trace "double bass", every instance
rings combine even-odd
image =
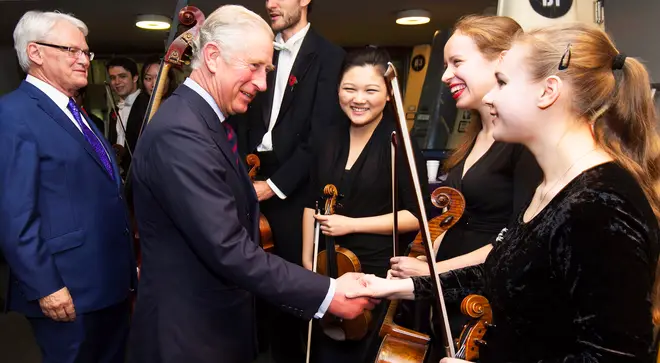
[[[411,174],[418,208],[420,212],[420,231],[416,239],[412,244],[409,256],[413,257],[425,255],[434,287],[435,307],[441,323],[439,331],[446,357],[472,360],[478,357],[478,344],[485,344],[481,339],[492,319],[492,315],[487,300],[480,296],[469,296],[462,301],[462,312],[478,319],[466,325],[460,337],[456,342],[452,339],[441,285],[435,264],[435,257],[432,241],[456,223],[462,214],[465,207],[464,197],[457,190],[446,187],[436,188],[431,198],[434,205],[443,209],[443,213],[429,222],[426,217],[426,211],[416,165],[412,149],[412,143],[408,132],[395,66],[388,62],[388,67],[384,75],[388,89],[394,101],[397,131],[403,142],[404,155]],[[423,363],[428,351],[430,340],[428,335],[398,325],[394,321],[398,305],[396,301],[392,301],[388,309],[386,317],[379,333],[383,338],[376,362],[391,363],[397,362],[414,363]],[[396,234],[397,223],[395,219],[394,229]],[[432,230],[430,225],[438,228]]]
[[[167,77],[167,72],[173,67],[180,69],[191,63],[193,39],[197,36],[205,18],[204,14],[196,7],[192,6],[187,6],[187,0],[180,0],[177,4],[175,15],[168,41],[169,46],[165,55],[160,65],[158,75],[155,82],[154,90],[152,94],[138,136],[138,140],[146,126],[153,116],[159,107],[163,96],[166,90],[163,77]],[[135,219],[131,195],[131,180],[130,176],[131,170],[129,165],[129,169],[126,174],[126,183],[125,187],[127,196],[129,211],[134,232],[134,250],[138,267],[138,279],[139,277],[139,268],[141,265],[141,256],[139,238],[139,233]],[[190,28],[174,38],[180,24],[185,27]]]

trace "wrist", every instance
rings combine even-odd
[[[359,218],[355,218],[349,217],[350,230],[352,234],[359,233],[359,227],[360,223],[359,222]]]

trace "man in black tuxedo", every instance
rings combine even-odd
[[[191,75],[161,106],[144,132],[134,154],[132,168],[133,194],[142,250],[142,265],[137,299],[129,341],[129,363],[203,362],[248,363],[256,357],[255,295],[302,319],[321,318],[326,312],[349,319],[374,306],[367,299],[347,300],[346,292],[361,290],[360,274],[347,274],[335,280],[319,275],[264,251],[259,246],[259,203],[244,166],[239,160],[234,130],[225,120],[230,115],[245,112],[256,93],[266,90],[266,72],[272,69],[273,33],[266,22],[256,14],[240,6],[229,5],[221,7],[207,17],[195,42]]]
[[[308,185],[314,140],[330,124],[340,118],[341,111],[338,101],[338,81],[340,69],[345,55],[344,50],[326,40],[313,29],[308,21],[308,15],[312,3],[308,0],[266,0],[266,8],[270,18],[272,29],[276,32],[274,62],[277,70],[269,74],[267,91],[257,96],[247,113],[236,120],[242,154],[257,153],[262,164],[254,185],[263,213],[271,226],[276,254],[291,262],[302,265],[302,217],[305,204],[309,196]],[[271,311],[271,321],[266,329],[273,328],[270,335],[271,347],[275,360],[279,363],[295,363],[304,361],[304,322],[276,311]],[[282,333],[282,327],[288,328],[286,333]]]

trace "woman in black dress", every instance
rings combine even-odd
[[[462,143],[444,163],[443,168],[449,174],[444,184],[461,191],[466,200],[466,210],[458,224],[435,241],[437,267],[440,272],[483,262],[491,248],[490,242],[532,196],[541,179],[541,172],[534,158],[524,146],[494,140],[492,118],[487,105],[483,104],[482,100],[486,93],[496,85],[494,71],[505,51],[509,49],[514,36],[522,31],[520,25],[509,17],[495,16],[469,15],[459,20],[454,27],[453,34],[446,43],[444,53],[446,68],[442,79],[450,88],[458,109],[470,111],[472,120]],[[391,262],[392,276],[400,278],[430,274],[426,261],[405,257],[394,257]],[[454,331],[464,325],[459,305],[448,307]]]
[[[486,93],[496,85],[494,71],[505,51],[509,49],[514,36],[522,31],[518,23],[509,17],[471,15],[458,20],[453,34],[446,43],[444,55],[447,67],[442,79],[450,88],[458,109],[470,110],[472,119],[463,144],[449,157],[443,168],[449,172],[444,185],[460,190],[466,199],[466,209],[458,224],[435,240],[438,273],[483,262],[492,247],[491,242],[531,197],[541,180],[541,171],[530,152],[522,145],[494,140],[492,118],[487,105],[483,104],[482,100]],[[394,277],[401,278],[430,274],[426,260],[401,256],[391,259],[391,273]],[[460,301],[447,304],[447,313],[453,335],[458,336],[468,319],[460,310]],[[417,309],[428,310],[423,304],[417,304]]]
[[[544,178],[535,195],[516,219],[502,231],[485,263],[442,274],[441,278],[445,297],[462,297],[469,293],[483,294],[490,301],[495,327],[489,329],[484,339],[489,344],[481,350],[481,363],[616,362],[651,362],[653,330],[650,299],[659,249],[659,218],[660,140],[656,128],[658,122],[650,91],[648,73],[638,60],[621,55],[606,34],[596,26],[584,24],[563,24],[530,32],[517,38],[497,71],[498,86],[484,98],[494,117],[494,137],[498,140],[524,143],[534,155],[543,171]],[[422,299],[433,295],[429,276],[393,281],[365,275],[366,295]],[[464,362],[457,359],[445,358],[441,363]]]
[[[385,277],[393,254],[393,237],[391,145],[391,135],[395,128],[395,115],[389,103],[389,97],[384,77],[389,57],[386,51],[370,47],[347,55],[341,74],[339,89],[339,99],[340,105],[347,117],[325,133],[319,143],[311,179],[311,191],[308,205],[304,212],[303,227],[303,264],[308,270],[312,268],[315,217],[320,223],[320,229],[323,235],[333,237],[337,244],[352,251],[359,259],[363,272]],[[370,359],[373,351],[368,347],[377,333],[379,320],[384,304],[380,304],[373,312],[371,334],[359,341],[334,341],[324,334],[315,325],[315,341],[311,348],[314,362],[362,362]],[[409,171],[401,151],[398,160],[398,224],[402,245],[411,241],[419,227],[419,216]],[[325,184],[334,184],[342,196],[333,215],[315,215],[315,202],[320,200]],[[428,187],[423,157],[419,150],[415,149],[420,184],[423,190]],[[319,252],[325,247],[321,237]]]

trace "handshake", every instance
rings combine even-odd
[[[347,273],[336,279],[335,293],[328,309],[328,312],[336,316],[346,319],[351,319],[355,318],[364,312],[364,310],[372,310],[380,301],[380,299],[413,299],[413,285],[411,279],[403,280],[384,279],[373,275],[368,275],[360,273]]]

